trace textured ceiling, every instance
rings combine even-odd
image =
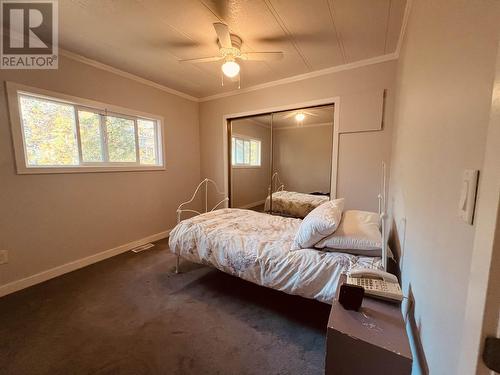
[[[285,55],[282,61],[262,62],[242,61],[241,88],[326,68],[384,55],[395,51],[401,27],[406,0],[123,0],[59,0],[60,47],[64,49],[194,96],[201,97],[237,89],[237,82],[226,81],[221,87],[220,62],[200,64],[182,64],[177,60],[218,55],[218,50],[213,22],[226,22],[232,31],[243,39],[242,51],[283,51]]]

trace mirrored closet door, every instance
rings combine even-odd
[[[314,208],[330,199],[331,187],[331,169],[333,145],[333,106],[326,106],[273,113],[272,118],[273,157],[272,162],[273,176],[272,184],[271,207],[270,211],[275,214],[303,218]]]
[[[242,208],[260,211],[264,211],[264,204],[269,192],[271,173],[271,150],[272,144],[271,115],[262,115],[233,120],[230,123],[230,135],[231,143],[230,152],[230,199],[231,207],[236,208]]]
[[[334,109],[331,105],[292,110],[242,118],[232,120],[229,125],[229,135],[231,140],[230,153],[230,179],[231,207],[251,209],[286,216],[303,218],[314,208],[330,199],[333,145],[333,129]]]

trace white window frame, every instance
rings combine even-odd
[[[22,174],[80,173],[96,172],[141,171],[165,170],[164,137],[164,122],[163,117],[91,100],[72,96],[51,91],[6,81],[9,112],[17,173]],[[76,131],[80,164],[76,166],[29,166],[26,157],[26,147],[20,109],[20,98],[22,94],[74,106]],[[99,114],[134,119],[136,143],[136,162],[83,162],[79,126],[78,109]],[[139,157],[137,119],[151,120],[157,123],[155,129],[158,163],[154,165],[140,164]],[[101,137],[105,137],[104,117],[101,115]],[[107,153],[107,143],[102,143],[103,151]]]
[[[231,134],[231,146],[232,148],[232,139],[235,138],[243,140],[254,141],[256,141],[260,143],[259,151],[260,151],[259,159],[260,163],[259,165],[243,164],[233,164],[231,159],[231,167],[234,168],[261,168],[262,166],[262,140],[258,138],[245,135],[243,135],[235,133]],[[233,152],[235,151],[231,148],[231,157],[233,157]]]

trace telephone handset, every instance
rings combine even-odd
[[[347,276],[347,284],[363,287],[366,295],[391,301],[397,302],[401,302],[403,298],[403,295],[396,276],[392,274],[379,270],[368,268],[359,269],[351,271]]]

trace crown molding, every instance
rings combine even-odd
[[[177,90],[168,87],[125,71],[69,51],[64,49],[59,49],[60,54],[68,58],[123,77],[183,98],[196,102],[204,102],[245,93],[262,89],[299,81],[334,73],[358,68],[397,59],[398,55],[395,53],[388,54],[347,64],[340,65],[320,70],[310,72],[277,80],[251,86],[245,88],[198,98]]]
[[[368,59],[358,61],[351,63],[336,66],[289,77],[282,79],[259,84],[241,89],[235,90],[200,98],[199,101],[204,102],[245,93],[286,84],[304,80],[330,74],[362,67],[385,62],[397,59],[398,57],[395,52],[390,54],[387,54]]]
[[[59,49],[59,54],[60,54],[70,59],[89,65],[102,70],[110,72],[123,77],[151,87],[155,88],[191,101],[198,102],[199,98],[190,95],[168,87],[155,82],[130,73],[111,66],[97,61],[63,49]]]

